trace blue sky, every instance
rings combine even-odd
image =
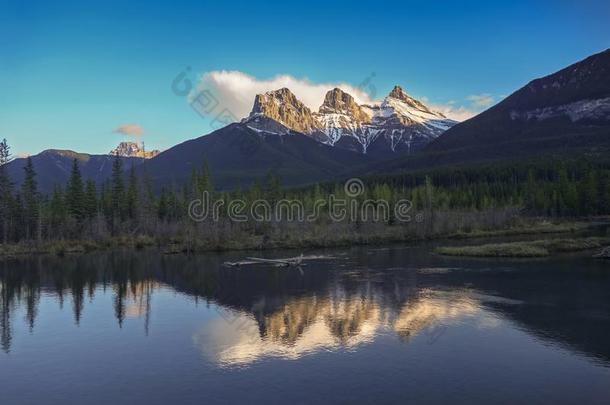
[[[122,140],[144,140],[149,148],[165,149],[175,144],[210,132],[212,116],[201,116],[190,109],[187,98],[171,91],[172,80],[189,66],[188,78],[195,84],[199,76],[207,72],[239,71],[256,85],[284,74],[306,84],[346,83],[357,86],[369,77],[379,99],[399,83],[409,93],[439,108],[474,113],[532,80],[610,47],[610,1],[557,1],[373,2],[367,3],[345,2],[189,2],[177,0],[160,5],[144,2],[88,2],[2,1],[0,7],[0,137],[7,137],[16,155],[39,152],[49,147],[104,154]],[[144,134],[136,137],[114,132],[125,124],[140,127]]]

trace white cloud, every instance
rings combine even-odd
[[[459,122],[464,121],[476,115],[478,112],[460,105],[457,105],[457,102],[455,100],[451,100],[443,104],[439,104],[431,102],[428,98],[424,96],[419,99],[433,111],[439,112],[448,118]]]
[[[142,136],[144,132],[143,128],[139,125],[135,124],[124,124],[115,129],[113,132],[128,136],[132,136],[137,137]]]
[[[432,104],[429,106],[432,110],[440,112],[448,118],[452,119],[459,122],[464,121],[478,114],[479,111],[469,108],[462,106],[457,106],[455,102],[450,102],[446,104]]]
[[[465,98],[469,105],[458,104],[454,99],[444,104],[433,104],[429,106],[431,108],[442,113],[449,118],[459,121],[464,121],[478,114],[495,103],[495,97],[488,93],[470,95]]]
[[[240,119],[247,116],[250,112],[256,95],[285,87],[290,89],[296,96],[300,100],[313,111],[317,111],[324,99],[326,93],[333,88],[337,87],[352,95],[359,104],[371,104],[379,101],[373,99],[362,89],[347,83],[315,83],[307,79],[299,79],[287,74],[281,74],[269,79],[260,79],[240,71],[219,70],[207,72],[201,75],[196,89],[191,92],[189,99],[192,101],[201,91],[208,90],[217,100],[208,100],[215,109],[214,111],[220,111],[226,108],[236,117]],[[471,95],[465,98],[468,103],[462,104],[452,100],[445,104],[436,104],[430,101],[425,97],[421,97],[421,101],[429,105],[431,109],[442,113],[449,118],[459,121],[463,121],[476,115],[485,108],[494,103],[494,96],[485,93],[476,95]]]
[[[314,83],[307,79],[299,79],[287,74],[278,75],[270,79],[260,79],[239,71],[227,71],[223,70],[208,72],[202,75],[195,93],[190,96],[192,97],[202,90],[210,90],[217,99],[220,109],[226,108],[234,115],[239,118],[246,117],[250,112],[256,95],[285,87],[290,89],[295,95],[300,100],[313,111],[317,111],[324,99],[325,94],[333,88],[337,87],[352,95],[358,103],[369,103],[373,102],[365,91],[346,83]]]
[[[481,108],[485,108],[490,106],[494,104],[494,99],[492,95],[487,93],[482,93],[484,94],[473,95],[467,96],[467,100],[471,101],[471,102],[474,107]]]

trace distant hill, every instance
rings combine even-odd
[[[69,178],[73,162],[75,158],[79,161],[82,177],[86,180],[93,180],[97,183],[101,183],[110,176],[112,168],[112,161],[114,157],[107,155],[92,155],[65,150],[47,150],[35,155],[31,156],[37,175],[37,181],[39,190],[43,193],[48,193],[52,192],[54,185],[58,184],[63,187],[67,182]],[[26,158],[18,158],[7,164],[7,169],[9,176],[18,187],[24,179],[24,167],[26,163]],[[129,168],[132,164],[137,165],[141,163],[144,159],[131,157],[121,157],[124,168]]]

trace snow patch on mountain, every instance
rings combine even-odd
[[[582,100],[564,105],[552,106],[526,111],[520,111],[514,110],[510,111],[510,116],[512,120],[535,120],[540,121],[562,116],[567,116],[573,122],[577,122],[586,119],[600,121],[610,121],[610,97],[607,98]]]
[[[270,92],[257,96],[250,116],[242,120],[252,128],[257,128],[267,132],[269,123],[264,121],[264,126],[257,122],[261,116],[268,117],[292,130],[306,134],[325,144],[353,149],[366,154],[374,144],[378,152],[403,152],[410,153],[421,148],[457,123],[438,112],[433,111],[422,103],[405,93],[398,85],[381,103],[373,104],[359,105],[352,96],[337,88],[328,91],[324,101],[317,112],[313,112],[302,103],[286,88]]]

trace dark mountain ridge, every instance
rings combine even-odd
[[[55,184],[62,186],[63,188],[69,179],[74,159],[78,160],[81,173],[84,181],[92,180],[99,184],[111,176],[112,168],[112,164],[114,157],[109,155],[92,155],[66,150],[60,150],[50,149],[42,152],[36,155],[31,156],[32,161],[37,174],[37,182],[39,191],[45,194],[51,193]],[[8,163],[6,167],[10,178],[18,188],[24,180],[24,168],[28,158],[17,158]],[[145,159],[134,157],[120,157],[123,163],[125,169],[129,168],[133,165],[138,165]]]
[[[474,117],[449,129],[425,148],[425,152],[436,152],[469,150],[468,159],[480,160],[486,158],[487,153],[513,158],[515,154],[529,156],[541,152],[559,151],[567,147],[575,148],[607,146],[610,141],[610,62],[610,50],[606,50],[567,67],[551,75],[534,80],[493,107]],[[494,153],[487,148],[492,145],[499,149]]]
[[[138,167],[138,172],[152,179],[157,188],[161,186],[180,185],[189,181],[193,169],[200,169],[204,161],[207,163],[217,188],[229,190],[238,187],[246,187],[257,181],[261,181],[270,171],[281,177],[283,184],[288,186],[301,185],[331,179],[346,173],[356,166],[365,164],[369,160],[365,155],[329,146],[316,141],[308,136],[285,128],[279,133],[253,129],[242,123],[234,123],[209,134],[180,144],[163,152],[156,157],[147,161]],[[270,121],[265,123],[261,122],[261,127],[270,127],[276,130],[280,124],[270,119],[262,117],[259,119]]]
[[[562,159],[584,157],[595,160],[605,159],[610,149],[610,50],[606,50],[567,67],[555,73],[532,81],[496,105],[468,120],[453,126],[429,144],[419,154],[373,163],[360,173],[391,173],[442,167],[466,166],[480,163],[515,162],[543,157]]]

